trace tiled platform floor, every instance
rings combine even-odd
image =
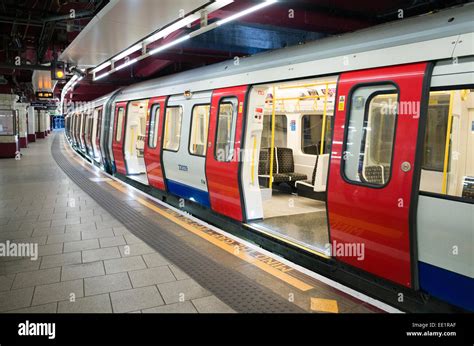
[[[53,159],[51,153],[52,136],[30,145],[19,162],[13,159],[0,160],[0,246],[8,241],[18,244],[38,243],[39,255],[38,260],[0,256],[0,312],[96,312],[207,313],[259,311],[244,304],[257,291],[264,295],[269,305],[261,306],[262,310],[279,311],[288,301],[296,306],[291,311],[355,313],[382,312],[377,308],[329,285],[295,270],[292,275],[282,279],[283,272],[273,269],[272,264],[280,268],[283,264],[251,249],[258,260],[244,260],[232,251],[225,251],[224,240],[218,244],[192,232],[162,216],[166,207],[155,205],[155,209],[138,202],[137,195],[126,185],[116,186],[98,170],[92,169],[70,150],[63,151],[65,157],[101,189],[143,216],[160,224],[185,244],[217,264],[220,269],[213,265],[203,271],[185,273],[155,250],[153,242],[137,229],[128,229],[91,198],[66,176]],[[254,288],[247,290],[222,291],[227,282],[208,281],[210,272],[223,269],[222,273],[235,272],[234,278],[240,275],[243,281],[250,280]],[[304,280],[295,285],[294,278]],[[310,286],[305,289],[301,288],[301,284]],[[274,304],[281,304],[279,308],[273,308]]]
[[[0,312],[120,312],[183,312],[188,313],[233,312],[233,310],[146,244],[131,233],[80,189],[62,172],[51,156],[50,149],[52,136],[30,144],[30,148],[22,150],[22,160],[0,159],[0,243],[38,243],[38,259],[11,257],[0,257]]]

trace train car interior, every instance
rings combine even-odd
[[[334,111],[337,76],[317,79],[265,85],[259,87],[251,93],[249,114],[258,117],[262,116],[258,166],[258,183],[261,196],[262,218],[257,217],[250,223],[254,228],[291,242],[295,242],[318,252],[327,253],[325,246],[329,242],[325,201],[331,139],[331,127]],[[260,105],[255,100],[260,96]]]
[[[460,89],[456,90],[442,90],[430,92],[427,123],[424,142],[422,173],[420,185],[420,190],[430,193],[447,195],[474,199],[474,164],[473,160],[474,154],[474,98],[473,89]]]
[[[138,100],[129,102],[127,107],[124,149],[124,156],[127,168],[127,176],[132,179],[137,181],[143,184],[148,185],[144,155],[146,131],[148,100]]]
[[[423,155],[417,214],[417,235],[419,266],[421,286],[430,286],[430,273],[435,272],[439,277],[445,273],[443,270],[448,270],[456,279],[465,280],[472,277],[474,216],[474,88],[472,76],[473,59],[459,59],[457,64],[447,61],[438,62],[434,68],[429,99],[425,136],[422,151]]]

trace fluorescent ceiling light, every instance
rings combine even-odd
[[[142,48],[142,46],[141,44],[137,44],[127,49],[118,55],[112,58],[114,59],[111,60],[116,61],[120,60],[129,55]]]
[[[137,62],[138,60],[139,59],[135,58],[131,60],[130,60],[123,64],[119,66],[114,69],[116,71],[120,70]]]
[[[249,8],[243,11],[237,13],[221,20],[216,22],[218,26],[222,25],[249,14],[259,10],[277,2],[277,0],[266,0],[266,1],[258,5]]]
[[[102,74],[101,75],[94,78],[94,80],[98,80],[103,78],[109,75],[110,73],[111,72],[106,72]]]
[[[188,25],[201,18],[201,13],[198,11],[183,18],[174,23],[167,27],[153,34],[144,40],[144,44],[148,44],[150,43],[166,37],[170,34]],[[235,2],[232,0],[218,0],[214,2],[216,3],[210,5],[206,10],[212,12],[228,5],[229,4]]]
[[[166,37],[170,34],[182,28],[200,18],[200,15],[199,15],[194,14],[189,16],[182,19],[166,28],[154,34],[147,38],[143,41],[146,45],[150,43]]]
[[[111,62],[109,61],[106,62],[93,69],[92,72],[97,72],[111,65]]]
[[[158,47],[154,49],[149,52],[149,55],[152,55],[165,50],[180,43],[189,39],[190,37],[190,35],[186,35],[184,36],[179,38],[173,41],[162,46]]]
[[[172,33],[199,19],[202,11],[198,11],[187,16],[181,19],[167,27],[157,32],[149,37],[127,49],[121,53],[93,69],[94,81],[101,79],[116,71],[126,67],[151,55],[158,53],[196,36],[197,36],[214,29],[219,26],[230,22],[234,20],[264,8],[277,2],[279,0],[266,0],[266,1],[223,19],[203,27],[173,41],[158,47],[133,59],[128,61],[117,67],[115,67],[97,77],[96,73],[112,65],[113,62],[118,61],[145,47],[150,43],[166,37]],[[206,7],[209,14],[235,1],[233,0],[216,0]]]

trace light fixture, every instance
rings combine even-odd
[[[198,15],[191,15],[189,16],[184,18],[175,23],[156,33],[147,38],[143,41],[146,44],[153,42],[166,37],[170,34],[190,24],[196,20],[200,18],[200,16]]]
[[[92,70],[93,73],[97,72],[111,65],[111,61],[108,61],[100,65]]]
[[[279,0],[267,0],[259,4],[208,25],[202,27],[186,35],[156,48],[150,50],[149,52],[145,53],[148,44],[157,40],[166,38],[170,34],[188,25],[201,18],[201,12],[204,10],[210,13],[218,10],[235,1],[233,0],[216,0],[209,5],[204,9],[198,10],[157,32],[128,48],[116,56],[111,58],[107,61],[96,67],[92,71],[94,81],[101,79],[111,74],[147,57],[165,50],[194,37],[198,36],[216,28],[246,15],[257,11],[277,2]],[[143,53],[135,58],[115,67],[114,62],[118,61],[141,49],[143,49]],[[95,76],[97,72],[110,66],[113,67],[99,76]]]
[[[150,43],[166,37],[170,34],[192,23],[197,20],[201,18],[201,13],[202,12],[198,11],[183,18],[179,20],[165,28],[159,31],[144,39],[143,42],[146,45]],[[209,5],[206,9],[209,13],[219,9],[228,5],[234,2],[233,0],[218,0]]]
[[[190,35],[188,34],[173,41],[161,46],[154,49],[149,52],[148,54],[151,55],[155,54],[159,52],[167,49],[180,43],[189,39],[190,37]]]
[[[187,99],[191,99],[192,97],[192,92],[190,90],[186,90],[184,93],[184,97]]]
[[[277,2],[277,0],[266,0],[266,1],[258,5],[254,6],[242,11],[223,19],[216,22],[217,25],[220,26],[227,23],[244,16],[259,10],[273,4]]]
[[[142,46],[141,44],[137,44],[127,49],[118,55],[112,58],[113,61],[118,61],[129,55],[142,48]]]
[[[114,69],[116,71],[120,70],[137,62],[139,60],[136,58],[131,60],[130,60],[119,66]]]
[[[106,72],[100,75],[101,76],[96,76],[94,79],[95,81],[103,78],[109,75],[110,73],[111,72]]]

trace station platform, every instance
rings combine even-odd
[[[68,147],[62,132],[56,132],[44,139],[31,144],[28,149],[23,150],[21,160],[0,160],[0,243],[38,244],[38,258],[0,257],[0,312],[49,313],[126,313],[130,312],[147,313],[305,313],[358,313],[397,312],[397,310],[295,265],[258,247],[230,235],[148,196],[129,186],[108,176],[85,161]]]

